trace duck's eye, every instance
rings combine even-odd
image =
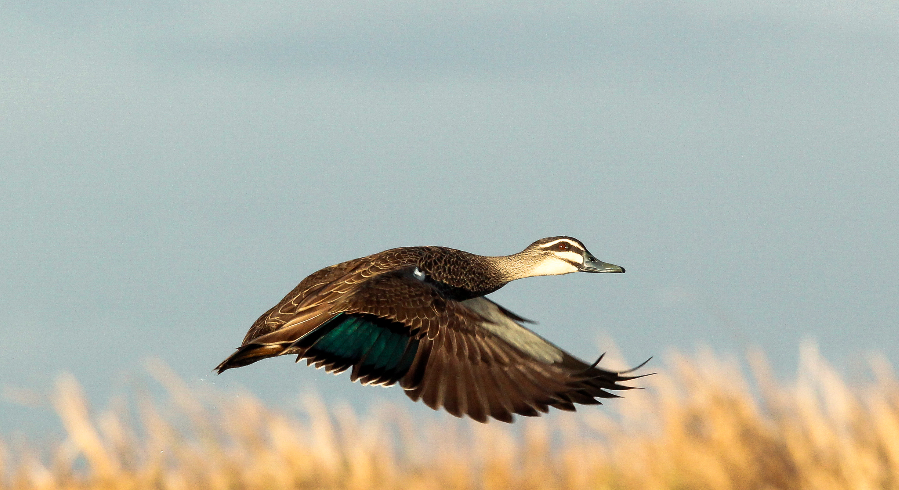
[[[571,248],[569,243],[565,242],[561,242],[556,245],[556,249],[559,251],[567,251]]]

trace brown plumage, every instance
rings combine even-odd
[[[568,237],[549,237],[536,242],[518,254],[496,257],[480,256],[449,248],[428,246],[398,248],[331,266],[310,275],[250,327],[240,348],[216,368],[219,373],[273,356],[295,354],[309,364],[336,373],[351,369],[351,379],[366,384],[392,385],[398,382],[413,401],[421,400],[434,410],[442,407],[455,416],[465,415],[484,423],[490,417],[510,423],[514,414],[536,416],[552,407],[573,411],[576,404],[599,404],[598,398],[616,397],[611,391],[632,389],[619,383],[639,377],[601,369],[575,358],[521,325],[526,320],[483,297],[513,280],[538,275],[552,275],[573,272],[624,272],[623,268],[598,261],[578,240]]]

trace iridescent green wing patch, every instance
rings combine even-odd
[[[352,381],[358,379],[364,384],[393,384],[405,375],[413,361],[420,342],[411,335],[409,329],[405,325],[372,315],[340,313],[297,341],[294,345],[307,349],[303,355],[310,363],[325,367],[330,372],[341,372],[353,366]]]

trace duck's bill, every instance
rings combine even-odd
[[[620,266],[603,262],[591,256],[586,256],[584,263],[580,268],[579,271],[593,273],[624,273],[625,269]]]

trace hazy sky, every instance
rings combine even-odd
[[[598,258],[627,267],[626,275],[574,275],[518,281],[492,296],[510,310],[540,322],[537,331],[582,358],[592,358],[612,340],[630,362],[706,345],[721,353],[741,354],[750,346],[762,347],[780,373],[792,373],[802,339],[817,340],[825,357],[846,373],[858,372],[872,350],[899,362],[899,3],[894,1],[814,2],[573,2],[563,6],[539,2],[253,2],[84,2],[0,1],[0,321],[2,331],[0,431],[45,431],[51,412],[14,403],[18,387],[48,393],[60,371],[73,372],[98,403],[123,388],[148,358],[160,358],[190,382],[246,387],[269,402],[282,403],[310,390],[359,404],[381,399],[405,401],[401,391],[364,388],[279,358],[214,377],[210,370],[237,346],[251,323],[309,273],[330,264],[397,246],[435,244],[486,254],[512,254],[540,237],[564,234],[581,238]]]

